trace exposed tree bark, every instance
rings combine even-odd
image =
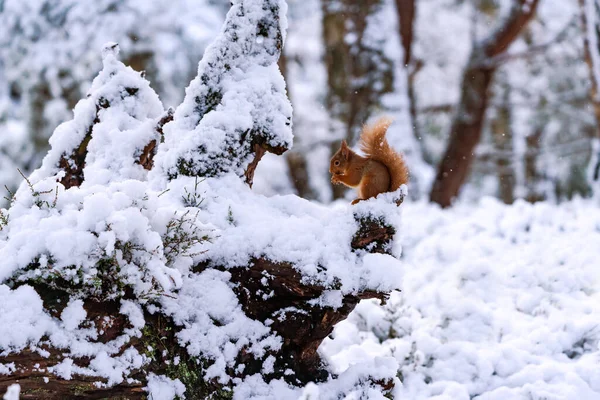
[[[494,63],[490,60],[506,51],[510,45],[518,36],[533,16],[537,8],[538,0],[514,0],[512,8],[506,20],[487,38],[474,46],[462,78],[460,103],[452,123],[447,148],[438,167],[437,174],[430,195],[430,200],[439,204],[443,207],[449,207],[459,192],[468,175],[474,156],[474,150],[480,140],[486,110],[489,100],[488,90],[497,67]]]
[[[151,170],[153,166],[154,162],[154,157],[156,153],[158,144],[158,140],[154,139],[144,147],[140,156],[139,157],[137,162],[141,165],[147,170]],[[160,136],[160,140],[162,140],[163,134],[163,129],[164,125],[173,120],[174,110],[170,107],[165,113],[159,120],[156,126],[156,131]]]
[[[491,125],[492,134],[495,146],[497,150],[508,156],[496,158],[496,164],[498,181],[499,195],[502,200],[505,204],[512,204],[514,201],[514,191],[516,180],[512,164],[513,144],[513,138],[511,125],[510,106],[510,88],[503,88],[502,101],[502,106],[498,108],[496,117],[492,120]]]
[[[405,66],[408,66],[412,60],[412,52],[413,34],[414,30],[413,28],[416,11],[415,0],[396,0],[401,41],[404,51],[404,62]]]
[[[96,105],[96,112],[95,117],[91,124],[88,128],[85,136],[81,143],[77,147],[72,150],[71,154],[63,154],[59,162],[59,168],[65,172],[65,175],[61,178],[60,183],[67,189],[80,186],[84,179],[83,170],[85,166],[85,161],[88,152],[87,147],[92,136],[93,125],[101,121],[98,118],[98,113],[101,107],[104,108],[110,107],[106,99],[100,98],[105,101],[99,101]]]
[[[596,121],[596,141],[600,142],[600,42],[600,4],[595,0],[579,0],[581,11],[581,19],[584,41],[584,52],[585,60],[589,70],[591,84],[589,93]],[[596,154],[592,156],[590,168],[593,183],[600,181],[600,146],[596,145]]]

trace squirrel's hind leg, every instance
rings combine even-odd
[[[389,189],[390,179],[387,169],[383,169],[382,171],[369,171],[362,179],[358,195],[358,199],[362,200],[369,199],[375,197],[379,194],[385,192]]]

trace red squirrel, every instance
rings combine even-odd
[[[403,184],[408,183],[408,169],[401,155],[390,147],[385,136],[386,132],[392,121],[388,118],[381,118],[372,125],[364,126],[360,138],[360,147],[365,157],[360,156],[349,148],[345,140],[342,141],[340,149],[333,156],[330,163],[331,182],[335,184],[341,184],[358,189],[358,198],[352,201],[352,204],[374,197],[381,193],[395,191]]]

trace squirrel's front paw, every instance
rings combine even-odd
[[[363,199],[358,199],[358,198],[356,199],[351,202],[351,205],[354,205],[361,201]]]

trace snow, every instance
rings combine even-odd
[[[48,368],[44,381],[81,375],[96,378],[100,387],[129,382],[132,374],[144,370],[152,360],[133,347],[146,326],[146,312],[174,320],[178,344],[203,365],[203,378],[231,386],[233,399],[384,399],[382,385],[393,383],[392,397],[415,399],[596,399],[600,394],[600,342],[597,259],[600,242],[600,212],[595,202],[577,199],[563,204],[517,202],[509,207],[487,197],[475,204],[459,201],[453,209],[443,210],[422,202],[394,205],[395,192],[351,206],[342,201],[327,206],[280,192],[290,190],[281,174],[283,160],[271,158],[257,174],[269,197],[249,188],[242,178],[251,158],[246,133],[274,147],[292,147],[291,108],[276,60],[287,29],[285,2],[272,0],[277,19],[256,0],[236,0],[218,39],[208,48],[173,122],[166,124],[153,171],[149,173],[137,162],[142,149],[153,140],[161,142],[156,126],[166,109],[147,79],[119,61],[119,48],[111,41],[104,46],[101,71],[75,109],[71,120],[57,127],[50,141],[52,148],[41,165],[17,191],[0,229],[0,357],[26,349],[46,357],[50,348],[59,350],[64,359]],[[308,304],[317,307],[341,308],[343,296],[373,290],[392,293],[387,303],[363,300],[346,321],[341,321],[320,349],[332,376],[324,382],[300,387],[261,375],[238,378],[246,366],[236,361],[242,349],[260,362],[262,375],[274,372],[282,339],[271,328],[272,322],[300,309],[285,308],[263,322],[248,318],[239,302],[231,273],[258,258],[291,263],[307,283],[322,285],[325,293]],[[302,145],[312,148],[308,167],[320,199],[328,198],[328,183],[323,179],[328,117],[319,106],[326,78],[320,59],[325,51],[318,42],[320,7],[312,0],[302,16],[303,25],[291,28],[289,53],[308,61],[303,69],[297,61],[290,62],[290,76],[302,83],[292,95],[302,103],[297,114]],[[416,85],[427,86],[422,105],[456,101],[460,71],[469,51],[469,5],[455,5],[454,12],[438,9],[439,1],[421,6],[417,33],[425,38],[415,48],[415,54],[434,61],[422,70]],[[390,142],[422,159],[408,123],[404,72],[394,79],[395,92],[382,100],[398,121],[390,132]],[[385,255],[352,250],[350,244],[362,218],[383,219],[399,232]],[[366,41],[383,42],[396,70],[402,60],[396,37],[382,37],[382,32],[397,30],[389,0],[369,23]],[[101,327],[88,323],[88,299],[115,300],[119,313],[127,322],[120,335],[106,343],[97,340],[114,321],[106,316]],[[58,161],[69,158],[87,136],[88,140],[83,184],[66,189],[60,182],[65,173]],[[148,373],[145,389],[152,400],[186,396],[181,380]],[[36,283],[76,286],[58,315],[47,310],[36,288]],[[24,124],[12,115],[2,124],[13,132],[1,145],[12,153],[33,151],[22,145],[27,134]],[[59,66],[72,62],[59,44],[48,52],[33,51],[43,66],[49,53]],[[512,75],[511,84],[545,89],[547,77],[532,81]],[[179,54],[168,34],[156,38],[165,54]],[[0,364],[0,375],[15,374],[17,364]],[[154,12],[156,2],[140,2],[140,13]],[[58,113],[65,105],[52,99],[46,111]],[[531,115],[526,109],[515,118],[520,129]],[[33,3],[10,3],[26,16]],[[422,183],[431,178],[423,164],[416,166]],[[185,34],[202,39],[208,31],[192,28]],[[18,398],[19,385],[12,385],[4,399]],[[274,21],[257,33],[256,26],[265,16]],[[0,152],[0,169],[15,162]],[[434,26],[443,24],[454,33],[423,26],[423,20]],[[72,17],[88,15],[76,5]],[[553,133],[560,131],[561,125],[548,124]]]
[[[319,349],[337,373],[380,357],[393,357],[398,363],[402,384],[397,392],[397,398],[425,399],[520,399],[524,398],[593,399],[600,395],[598,362],[600,357],[598,319],[600,315],[597,266],[598,248],[600,241],[600,213],[593,202],[579,200],[557,206],[546,203],[529,204],[521,201],[509,207],[491,198],[485,198],[475,205],[462,203],[447,211],[424,203],[405,203],[402,236],[405,270],[403,292],[393,292],[387,305],[382,306],[376,301],[362,301],[348,319],[339,323],[334,330],[333,339],[327,339]]]
[[[84,2],[68,0],[41,2],[37,0],[4,1],[0,18],[0,92],[0,189],[6,184],[12,191],[22,180],[17,167],[27,175],[38,166],[48,149],[47,141],[57,125],[71,118],[73,105],[88,91],[91,81],[101,66],[98,52],[103,44],[109,41],[118,41],[122,50],[122,59],[137,70],[145,70],[146,75],[166,105],[175,106],[181,102],[185,87],[194,76],[200,59],[206,47],[219,31],[229,2],[186,0],[167,2],[139,0]],[[0,195],[0,206],[6,206],[4,199]]]
[[[304,400],[308,400],[312,398],[325,399],[338,399],[340,398],[356,400],[366,398],[366,399],[381,400],[387,399],[382,392],[381,388],[367,381],[367,378],[373,381],[393,380],[394,385],[400,386],[400,382],[395,376],[398,366],[397,362],[392,357],[376,357],[368,362],[352,366],[339,375],[337,379],[325,383],[321,385],[310,384],[304,389],[300,399]],[[393,394],[396,395],[397,391]]]
[[[146,66],[148,74],[161,90],[161,94],[170,106],[181,100],[183,86],[188,83],[205,48],[219,30],[223,20],[223,8],[208,1],[184,0],[170,3],[129,0],[117,3],[85,3],[69,1],[44,3],[35,0],[7,1],[0,16],[0,46],[2,57],[6,62],[6,77],[8,81],[17,83],[25,89],[44,81],[49,82],[54,96],[63,89],[89,85],[99,66],[97,51],[107,41],[118,41],[124,50],[124,59],[150,57],[151,61]]]
[[[159,300],[152,310],[170,317],[183,328],[176,335],[190,355],[212,360],[205,372],[206,379],[216,378],[223,383],[230,381],[225,369],[234,366],[237,353],[245,347],[259,359],[265,357],[264,372],[272,369],[274,360],[267,352],[279,349],[281,341],[266,324],[249,319],[243,312],[231,285],[229,272],[210,269],[190,275],[192,265],[203,262],[226,268],[245,266],[252,257],[291,261],[307,280],[337,289],[326,292],[318,305],[339,307],[341,295],[368,290],[390,290],[401,286],[402,268],[392,256],[352,252],[349,243],[358,226],[354,215],[386,215],[399,224],[399,209],[386,198],[369,200],[356,207],[345,206],[332,209],[292,196],[265,197],[253,193],[237,175],[231,174],[217,179],[210,178],[198,183],[192,178],[181,177],[169,184],[168,191],[154,192],[143,182],[131,180],[111,183],[104,187],[96,185],[62,189],[55,208],[33,206],[31,198],[19,194],[11,209],[9,225],[4,231],[0,254],[9,263],[3,264],[2,277],[17,281],[47,276],[58,271],[66,278],[83,285],[82,294],[108,295],[95,291],[94,281],[100,277],[97,262],[115,254],[121,271],[116,277],[132,287],[138,298],[136,302],[121,300],[120,313],[126,316],[131,326],[121,336],[106,344],[88,342],[99,334],[95,328],[81,325],[86,315],[82,300],[72,298],[57,320],[44,311],[40,297],[30,286],[24,285],[12,291],[6,284],[0,287],[6,312],[0,313],[0,326],[5,328],[0,348],[10,352],[43,343],[45,335],[53,347],[63,349],[69,357],[47,370],[51,373],[69,380],[75,373],[105,378],[109,386],[123,381],[131,370],[142,367],[148,360],[131,347],[120,354],[119,349],[141,335],[144,319],[141,307],[150,299]],[[194,254],[177,254],[169,264],[160,242],[177,207],[181,210],[183,194],[195,190],[202,194],[203,202],[190,215],[190,231],[197,224],[212,237],[211,242],[201,243]],[[136,242],[138,247],[130,261],[119,255],[116,245],[119,241]],[[79,367],[73,360],[79,356],[91,357],[89,367]],[[26,267],[44,254],[46,259],[35,270]],[[32,244],[31,237],[49,238]],[[280,227],[276,233],[271,229],[273,225]],[[20,308],[28,304],[26,314]],[[40,182],[52,181],[52,176]]]
[[[310,400],[314,399],[325,400],[346,399],[350,400],[367,399],[385,399],[380,386],[376,382],[391,381],[399,387],[400,383],[395,376],[398,364],[392,357],[381,357],[350,368],[338,376],[320,384],[310,383],[303,388],[294,388],[280,380],[273,380],[267,384],[257,375],[246,378],[244,382],[234,387],[233,400]]]
[[[34,290],[28,286],[23,286],[11,291],[6,285],[0,285],[0,348],[3,354],[12,351],[18,351],[24,348],[31,342],[38,342],[46,331],[50,323],[49,318],[44,315],[42,301]]]
[[[83,301],[78,299],[70,301],[68,305],[64,308],[61,314],[61,319],[63,323],[66,330],[71,331],[75,330],[86,318],[87,314],[83,306]]]
[[[199,78],[190,85],[186,99],[176,112],[174,121],[164,126],[165,142],[160,144],[153,171],[149,174],[137,161],[141,150],[152,140],[160,141],[156,126],[165,108],[142,75],[118,61],[119,46],[108,42],[103,48],[103,67],[84,98],[75,106],[73,119],[58,126],[50,140],[51,149],[40,167],[17,189],[0,236],[0,292],[6,312],[0,313],[0,330],[22,326],[21,331],[3,334],[0,349],[4,355],[27,348],[47,356],[47,347],[59,349],[63,360],[47,368],[47,373],[68,380],[80,375],[99,378],[99,386],[112,386],[124,381],[152,361],[133,346],[146,324],[144,310],[171,318],[178,327],[176,338],[189,355],[206,365],[202,372],[204,379],[235,385],[237,393],[276,396],[272,388],[289,386],[280,382],[265,382],[262,377],[233,381],[228,371],[244,367],[235,363],[242,349],[262,362],[265,375],[274,370],[273,354],[283,342],[266,323],[247,318],[235,294],[229,269],[247,266],[254,257],[292,263],[307,282],[321,285],[327,290],[314,306],[340,307],[341,296],[371,290],[388,291],[402,286],[402,266],[394,257],[351,250],[350,243],[361,218],[381,219],[399,229],[400,211],[391,201],[397,194],[386,194],[351,208],[347,205],[333,209],[292,196],[265,197],[252,191],[242,179],[250,155],[242,153],[229,164],[213,157],[226,151],[227,135],[254,129],[268,145],[286,148],[291,145],[290,108],[272,50],[282,38],[277,26],[268,26],[261,45],[253,27],[266,11],[254,0],[234,4],[228,24],[248,24],[239,30],[238,44],[230,47],[228,58],[220,58],[220,49],[230,45],[230,32],[225,30],[199,65]],[[119,336],[105,343],[96,340],[111,323],[110,316],[101,326],[87,323],[86,299],[117,300],[120,313],[128,322]],[[32,286],[36,281],[76,287],[58,317],[51,315]],[[165,377],[149,375],[147,390],[155,398],[169,398],[182,392],[182,383]],[[173,173],[167,163],[190,156],[188,166],[203,169],[215,164],[222,171],[215,177],[201,179]],[[82,185],[66,188],[61,182],[66,173],[63,159],[73,171],[82,142],[86,143]],[[198,111],[196,96],[208,96],[207,87],[223,92],[217,108]],[[378,369],[351,373],[352,390],[364,377],[381,375]],[[230,62],[230,72],[220,76],[210,64]],[[216,86],[200,84],[207,75]],[[300,388],[288,387],[290,395],[298,395]],[[344,391],[333,378],[328,385]],[[79,360],[82,356],[90,362],[81,367]],[[28,305],[26,313],[19,310],[22,304]],[[197,151],[200,145],[211,154]],[[392,247],[397,256],[401,248]]]
[[[252,320],[245,315],[229,283],[230,273],[210,270],[191,276],[184,280],[181,290],[176,298],[162,298],[163,313],[173,317],[176,324],[184,326],[177,334],[180,344],[184,345],[190,355],[212,360],[213,364],[205,370],[207,379],[217,378],[223,383],[227,383],[230,379],[225,372],[225,368],[234,366],[238,353],[243,347],[248,346],[248,351],[258,358],[262,358],[268,349],[278,349],[281,345],[281,340],[259,321]]]
[[[60,125],[55,131],[50,140],[51,150],[44,159],[42,167],[31,175],[30,180],[36,181],[56,174],[60,158],[64,156],[69,158],[85,137],[91,134],[91,139],[87,146],[88,155],[83,173],[86,185],[105,184],[110,180],[127,179],[144,179],[145,171],[142,166],[136,163],[136,159],[145,145],[158,138],[158,133],[153,129],[164,111],[157,94],[151,89],[148,81],[142,78],[140,74],[129,67],[124,66],[117,58],[119,47],[114,43],[107,43],[102,50],[103,58],[103,69],[93,82],[87,97],[79,102],[74,109],[74,119]]]
[[[285,82],[278,68],[277,63],[287,24],[285,14],[287,7],[285,1],[271,0],[265,4],[261,1],[247,0],[234,3],[228,14],[222,32],[207,49],[198,67],[198,74],[188,87],[183,102],[176,110],[173,122],[164,126],[165,137],[156,158],[156,172],[170,178],[180,175],[218,176],[232,170],[242,177],[252,158],[252,140],[275,148],[290,149],[292,142],[291,119],[292,109],[285,92]]]
[[[177,397],[184,397],[185,391],[185,387],[178,379],[172,380],[167,377],[158,375],[151,373],[148,378],[148,384],[147,389],[150,400],[171,400]]]
[[[81,295],[120,297],[119,291],[99,292],[94,283],[99,279],[106,279],[97,265],[102,260],[114,257],[120,272],[112,270],[112,278],[122,280],[137,296],[137,301],[121,300],[120,313],[126,316],[130,325],[121,336],[106,344],[89,342],[100,334],[96,328],[82,325],[86,315],[82,300],[73,296],[57,320],[44,311],[39,295],[28,285],[12,290],[6,285],[0,285],[1,305],[7,312],[0,313],[0,327],[5,329],[0,348],[10,352],[44,343],[63,350],[66,356],[64,361],[47,369],[51,373],[69,380],[75,373],[105,378],[107,386],[122,382],[130,371],[142,367],[148,360],[128,345],[132,337],[139,337],[145,324],[142,308],[150,300],[154,300],[151,310],[171,317],[181,327],[176,336],[190,355],[212,361],[205,371],[205,379],[216,378],[223,383],[230,381],[225,369],[235,366],[236,355],[243,347],[260,359],[265,358],[263,370],[273,369],[273,357],[267,353],[280,347],[282,341],[266,324],[249,319],[243,312],[231,285],[229,272],[210,268],[198,273],[190,273],[193,265],[202,263],[227,269],[246,265],[254,257],[289,261],[308,281],[332,288],[318,301],[320,306],[340,307],[341,295],[368,290],[391,290],[402,285],[402,267],[394,257],[352,251],[349,242],[359,227],[355,216],[384,215],[392,224],[400,224],[399,210],[390,200],[395,194],[367,201],[351,208],[347,205],[333,209],[292,196],[266,197],[256,194],[234,173],[218,178],[208,178],[199,183],[193,178],[181,177],[159,192],[151,190],[148,182],[130,180],[111,182],[105,186],[93,185],[61,189],[55,207],[35,206],[28,187],[22,187],[11,209],[9,224],[1,233],[0,254],[7,261],[0,270],[5,281],[16,282],[49,277],[58,272],[66,279],[82,285]],[[193,235],[197,228],[211,240],[198,243],[189,252],[167,257],[163,244],[168,235],[168,224],[179,216],[189,219],[183,229]],[[202,201],[199,207],[184,207],[184,194],[201,193]],[[43,191],[44,185],[57,186],[54,176],[32,184],[36,190]],[[90,357],[89,367],[80,367],[73,361],[80,356]],[[136,243],[130,257],[125,256],[123,243]],[[244,392],[246,383],[239,382],[240,391]],[[37,268],[29,268],[37,259]],[[20,308],[27,304],[26,313]]]
[[[19,400],[20,389],[20,385],[18,384],[12,384],[7,388],[7,392],[3,395],[3,400]]]
[[[384,215],[391,224],[400,224],[400,214],[397,206],[388,203],[394,194],[386,194],[378,201],[366,201],[351,209],[347,206],[333,209],[291,195],[267,197],[256,195],[235,175],[231,174],[217,179],[206,179],[198,185],[197,192],[207,194],[198,213],[198,220],[211,222],[213,246],[197,258],[202,261],[209,260],[214,264],[229,268],[247,264],[253,258],[263,258],[289,261],[305,276],[315,282],[331,285],[339,279],[343,294],[353,293],[366,287],[386,289],[400,283],[400,276],[394,275],[389,279],[385,279],[380,269],[372,268],[374,263],[371,257],[381,257],[394,266],[387,271],[400,270],[392,257],[383,255],[375,256],[352,251],[349,243],[359,227],[354,215]],[[181,178],[168,184],[169,191],[160,198],[179,202],[180,193],[191,190],[195,183],[193,178]],[[347,265],[354,265],[355,270],[350,273]],[[273,231],[272,226],[277,226],[279,230]]]
[[[13,363],[8,363],[6,364],[0,363],[0,374],[3,375],[8,375],[15,372],[16,370],[15,364]]]

